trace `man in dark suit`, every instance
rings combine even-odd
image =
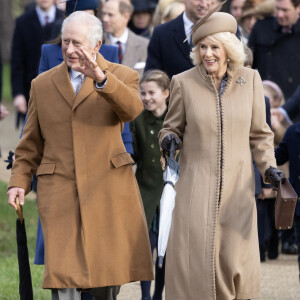
[[[211,1],[212,0],[185,0],[184,2],[186,7],[185,12],[177,17],[177,18],[164,24],[158,26],[154,29],[148,48],[148,54],[145,69],[145,71],[151,69],[160,69],[167,73],[170,78],[174,75],[189,69],[194,66],[189,56],[192,46],[191,39],[183,43],[186,38],[191,32],[193,24],[207,14]]]
[[[63,17],[63,11],[57,10],[53,0],[36,0],[36,4],[35,9],[29,11],[17,18],[13,37],[11,57],[11,77],[12,89],[14,100],[14,104],[18,112],[19,120],[21,116],[25,117],[29,95],[31,80],[37,76],[38,72],[39,61],[41,53],[41,45],[50,38],[54,21]]]
[[[253,50],[254,60],[253,67],[258,70],[263,80],[271,80],[278,84],[282,90],[286,99],[290,97],[300,83],[300,71],[299,67],[300,59],[300,20],[299,16],[300,10],[300,0],[275,0],[275,16],[258,21],[254,27],[249,38],[248,46]]]
[[[110,45],[114,45],[118,47],[119,59],[120,63],[136,70],[141,75],[142,75],[145,65],[147,54],[148,39],[138,35],[131,31],[127,26],[132,14],[134,8],[130,1],[126,0],[109,0],[104,3],[102,10],[102,19],[105,32],[104,35],[105,44]]]

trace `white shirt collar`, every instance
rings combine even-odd
[[[185,11],[184,10],[183,17],[184,28],[186,36],[187,37],[192,31],[192,26],[195,24],[189,19],[188,18]]]
[[[117,45],[115,44],[119,41],[125,46],[127,42],[128,36],[128,28],[126,28],[125,31],[122,36],[118,38],[110,34],[109,35],[110,40],[112,45]]]
[[[56,13],[56,6],[54,5],[52,5],[48,12],[44,12],[40,7],[36,5],[35,9],[38,16],[38,18],[40,22],[41,26],[45,26],[46,24],[46,22],[45,17],[47,16],[49,17],[49,21],[47,22],[51,23],[54,22]]]

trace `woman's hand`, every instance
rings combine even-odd
[[[271,166],[265,171],[265,176],[267,183],[270,183],[273,187],[274,190],[278,190],[279,184],[281,180],[281,179],[285,177],[285,174],[281,171],[278,169]]]
[[[180,149],[182,145],[182,143],[180,139],[176,136],[173,134],[169,134],[162,140],[161,144],[161,148],[165,151],[169,153],[172,141],[175,140],[175,151]]]

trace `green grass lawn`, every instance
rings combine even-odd
[[[2,74],[3,78],[2,89],[2,99],[6,100],[7,101],[12,101],[12,95],[10,77],[10,64],[8,63],[4,63],[3,66]]]
[[[19,292],[18,294],[19,282],[18,266],[17,255],[16,230],[16,220],[17,216],[12,207],[7,204],[6,188],[6,184],[0,181],[0,300],[15,300],[19,299]],[[49,290],[42,290],[43,266],[38,266],[33,264],[34,259],[37,222],[37,209],[35,201],[25,201],[24,210],[24,217],[26,224],[26,230],[28,242],[28,246],[30,261],[31,272],[33,288],[34,300],[38,300],[51,299],[51,294]]]

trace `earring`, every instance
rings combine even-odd
[[[229,57],[227,60],[227,62],[230,62],[231,61]]]

